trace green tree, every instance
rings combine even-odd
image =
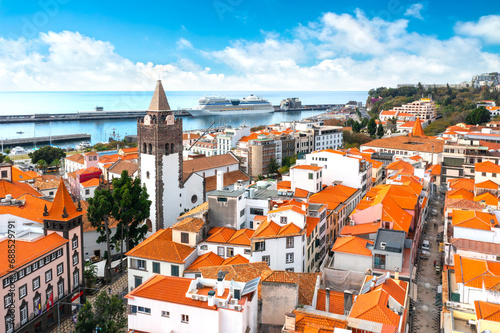
[[[279,167],[278,163],[277,162],[274,158],[271,158],[268,167],[268,172],[269,174],[273,174],[278,173]]]
[[[361,129],[361,124],[359,122],[355,121],[354,121],[352,125],[352,131],[356,133],[359,133]]]
[[[368,119],[367,118],[363,118],[361,121],[361,129],[366,127],[368,123]]]
[[[36,163],[41,160],[45,161],[47,165],[48,165],[55,160],[59,160],[67,156],[66,155],[66,154],[62,149],[50,146],[45,146],[29,154],[30,158],[32,159],[32,163]]]
[[[110,191],[106,189],[102,190],[96,190],[93,198],[88,198],[88,208],[87,213],[88,219],[93,227],[100,233],[96,243],[101,243],[106,242],[107,250],[107,255],[105,269],[105,278],[108,282],[110,279],[111,255],[111,231],[109,226],[110,222],[110,218],[113,211],[113,197]]]
[[[384,128],[382,124],[383,123],[379,123],[378,127],[377,128],[377,133],[376,133],[379,138],[381,138],[384,134]]]
[[[151,202],[148,198],[148,194],[145,187],[141,186],[141,182],[139,178],[132,179],[124,169],[120,178],[113,179],[113,187],[112,200],[113,208],[112,215],[119,222],[115,233],[111,240],[115,244],[122,243],[121,249],[128,251],[141,242],[144,238],[148,230],[148,226],[143,222],[149,217]],[[125,239],[125,247],[122,246]]]
[[[98,332],[115,333],[123,332],[127,325],[126,307],[121,299],[116,295],[109,296],[107,292],[101,292],[97,297],[93,305],[87,301],[80,312],[78,314],[78,318],[76,326],[76,332],[81,333],[86,333],[95,332],[97,327],[101,330]]]
[[[367,126],[367,130],[370,136],[374,136],[376,134],[377,130],[377,126],[374,118],[372,118],[368,121]]]
[[[46,170],[46,169],[48,165],[48,164],[45,160],[41,159],[37,161],[38,168],[42,170]]]
[[[481,106],[472,111],[466,118],[465,120],[467,124],[471,125],[482,124],[490,121],[490,114],[488,110],[485,107]]]

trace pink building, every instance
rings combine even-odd
[[[83,259],[82,214],[81,209],[75,206],[67,189],[61,180],[53,202],[42,199],[31,194],[25,194],[2,203],[0,207],[0,251],[3,259],[0,263],[0,277],[3,287],[0,292],[4,303],[0,314],[4,321],[0,326],[0,332],[47,332],[56,328],[59,313],[62,317],[71,313],[71,303],[79,304],[84,291],[79,288],[83,283]],[[9,231],[15,231],[15,260],[11,263],[7,260],[9,252]],[[13,310],[13,319],[8,312],[9,308]]]

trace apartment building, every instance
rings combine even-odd
[[[437,109],[435,104],[432,100],[432,98],[422,98],[419,100],[411,103],[405,104],[400,107],[395,107],[391,110],[399,113],[403,113],[415,116],[419,119],[426,121],[431,122],[435,121],[437,114]]]

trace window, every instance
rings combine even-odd
[[[264,215],[264,213],[263,209],[259,208],[250,208],[250,214],[255,215],[262,215],[260,216]]]
[[[14,332],[14,317],[13,317],[10,315],[6,315],[5,320],[6,329],[6,333],[10,333]]]
[[[293,248],[294,246],[294,238],[292,237],[287,237],[286,240],[286,248]]]
[[[30,265],[31,266],[27,266],[25,270],[26,270],[26,275],[30,274],[32,271],[32,266]]]
[[[194,205],[196,203],[198,199],[196,195],[194,195],[191,197],[191,201]]]
[[[6,308],[10,306],[12,302],[12,296],[13,295],[9,294],[5,296],[4,297],[4,308]]]
[[[244,249],[244,254],[247,255],[251,255],[252,251],[251,253],[251,249]]]
[[[41,259],[39,261],[39,266],[40,268],[44,266],[44,261],[45,260]]]
[[[280,220],[281,224],[286,224],[287,222],[287,217],[286,216],[282,216],[281,218],[280,216]]]
[[[33,271],[36,271],[38,268],[38,262],[34,262],[36,263],[33,263]]]
[[[200,248],[202,250],[207,250],[208,248],[208,246],[206,245],[201,245]]]
[[[240,217],[243,217],[245,214],[245,209],[242,209],[240,212]]]
[[[45,274],[45,277],[46,283],[52,280],[52,269],[48,270]]]
[[[137,307],[138,312],[147,314],[151,314],[151,309],[149,308],[139,306],[138,309]]]
[[[63,272],[63,263],[61,263],[57,265],[57,274],[58,276],[62,274]]]
[[[270,256],[262,256],[262,261],[266,262],[268,266],[269,264],[270,266]]]
[[[37,290],[40,286],[40,277],[35,277],[37,278],[33,279],[33,291]]]
[[[56,254],[57,259],[58,258],[62,256],[62,249],[59,249]]]
[[[160,273],[160,263],[156,262],[153,262],[153,273],[161,274]]]
[[[229,247],[228,246],[226,253],[227,251],[227,257],[233,257],[234,255],[234,249]]]
[[[150,173],[148,170],[146,173],[146,178],[149,179],[150,177]]]
[[[47,256],[45,259],[45,264],[49,264],[51,260],[50,257],[51,256]]]
[[[253,243],[256,245],[254,245],[255,247],[255,251],[265,251],[265,242],[263,241],[261,242],[257,242]]]
[[[486,172],[482,172],[482,176],[485,177],[486,177]]]
[[[22,271],[21,269],[18,273],[18,278],[20,279],[24,277],[25,276],[25,272],[23,268]]]
[[[225,248],[221,246],[218,246],[217,250],[217,254],[222,257],[224,257],[225,253]]]
[[[495,178],[498,176],[496,175],[498,174],[494,173],[493,172],[492,177],[496,177]]]
[[[181,232],[181,243],[185,243],[185,244],[189,243],[189,233],[185,232]]]
[[[177,265],[171,265],[171,276],[179,276],[179,266]]]
[[[24,298],[27,294],[27,284],[25,284],[19,288],[19,299],[20,299]]]
[[[182,314],[181,317],[181,322],[184,323],[189,323],[189,315]]]
[[[52,261],[56,259],[56,253],[55,252],[51,254],[51,259]]]
[[[76,237],[74,237],[72,241],[72,249],[76,249],[78,246],[78,238]]]
[[[20,315],[21,325],[23,325],[27,323],[28,316],[28,312],[27,305],[26,303],[21,307],[20,311]]]
[[[294,254],[292,253],[287,253],[286,256],[286,261],[287,265],[289,263],[293,263],[294,261]]]
[[[73,274],[73,286],[74,288],[78,286],[79,284],[79,276],[78,271],[75,271]]]
[[[60,299],[64,294],[64,282],[62,281],[61,280],[58,284],[58,298]]]
[[[74,254],[72,260],[73,258],[73,266],[77,265],[78,263],[78,253],[76,253]]]
[[[294,268],[293,267],[291,268],[286,268],[285,271],[294,272]]]
[[[85,195],[89,195],[90,194],[90,190],[88,189],[85,190]]]
[[[227,202],[227,198],[223,197],[218,197],[217,200],[219,202]]]
[[[2,170],[1,174],[1,178],[7,178],[8,176],[8,174],[6,170]]]
[[[133,315],[137,314],[137,306],[133,305],[131,305],[130,308],[130,314],[135,314]]]
[[[145,260],[137,260],[137,268],[141,270],[145,270],[146,268],[146,264]]]
[[[313,179],[313,173],[309,173],[308,175],[308,179]]]
[[[169,311],[161,311],[161,316],[164,317],[168,317],[166,318],[170,317],[170,315]]]
[[[134,277],[135,288],[139,287],[142,283],[142,278],[143,277],[135,276]]]

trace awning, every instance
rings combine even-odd
[[[91,265],[93,265],[97,267],[97,277],[99,277],[104,278],[104,274],[105,270],[106,260],[102,260]],[[111,268],[114,268],[120,265],[120,261],[122,260],[116,260],[111,262]],[[126,259],[123,259],[123,261],[124,263]]]

